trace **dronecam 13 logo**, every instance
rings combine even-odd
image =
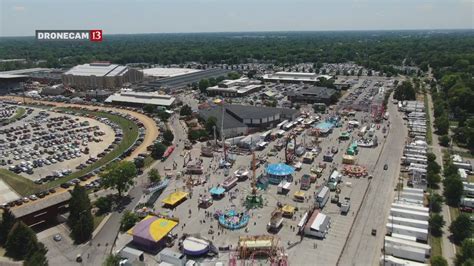
[[[35,34],[36,40],[41,41],[85,41],[98,42],[102,42],[103,38],[103,30],[93,29],[95,30],[36,30]]]

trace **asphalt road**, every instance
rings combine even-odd
[[[368,188],[367,193],[360,209],[356,216],[352,229],[341,256],[338,265],[378,265],[383,245],[383,238],[385,234],[385,225],[387,221],[389,207],[394,198],[394,189],[399,175],[400,165],[400,159],[407,134],[407,130],[403,123],[401,116],[395,108],[397,107],[389,102],[388,107],[390,115],[390,132],[385,143],[379,159],[373,167],[373,178]],[[377,236],[371,236],[372,229],[377,229]],[[388,170],[383,170],[384,164],[388,164]]]

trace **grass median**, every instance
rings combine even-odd
[[[120,116],[99,111],[93,111],[68,108],[58,108],[58,110],[69,111],[85,115],[92,115],[106,118],[115,123],[123,130],[123,137],[120,143],[111,151],[94,163],[89,165],[85,168],[75,172],[65,177],[48,183],[43,185],[37,185],[30,180],[19,175],[13,173],[5,169],[0,169],[0,178],[6,182],[9,186],[19,194],[23,196],[27,196],[45,189],[56,187],[61,184],[84,175],[93,170],[102,166],[123,154],[127,149],[133,145],[138,136],[138,127],[134,122]]]
[[[428,100],[428,96],[425,92],[424,97],[424,104],[426,108],[426,123],[427,129],[426,136],[427,142],[430,146],[432,143],[432,130],[431,123],[430,108]]]
[[[430,241],[432,249],[431,253],[431,257],[440,256],[442,256],[442,237],[436,237],[431,235],[430,238],[431,241]]]

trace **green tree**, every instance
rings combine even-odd
[[[404,81],[396,87],[394,94],[394,98],[401,101],[408,100],[415,100],[416,98],[416,93],[415,89],[410,81]]]
[[[9,209],[7,209],[3,211],[2,215],[2,219],[0,223],[0,245],[4,245],[7,240],[8,233],[9,233],[15,223],[15,218],[14,216]]]
[[[118,266],[120,265],[121,257],[119,255],[109,254],[106,259],[102,265],[105,266]]]
[[[435,119],[434,123],[436,128],[437,128],[437,134],[441,135],[445,135],[448,134],[449,130],[449,121],[448,117],[446,113]]]
[[[473,260],[474,258],[474,238],[462,240],[461,247],[456,255],[455,260],[455,265],[458,266],[465,265],[464,263],[469,260]],[[470,264],[466,264],[468,265],[472,265],[472,263]]]
[[[96,200],[95,205],[98,209],[98,214],[102,214],[110,212],[112,208],[113,203],[111,198],[107,196],[104,196],[100,197]]]
[[[186,104],[182,106],[180,110],[180,116],[188,116],[192,115],[192,110],[190,106]]]
[[[150,114],[155,112],[156,110],[156,106],[148,104],[143,107],[143,111]]]
[[[429,226],[432,235],[438,237],[442,235],[442,228],[444,227],[445,223],[445,222],[442,215],[435,213],[436,214],[432,214],[429,220]]]
[[[428,170],[427,173],[427,178],[428,186],[432,188],[438,188],[438,184],[439,184],[441,180],[441,176],[438,174],[432,172]]]
[[[33,230],[20,221],[15,223],[11,230],[9,234],[5,245],[6,255],[16,260],[22,260],[27,258],[33,254],[38,248],[38,241],[36,235]]]
[[[449,230],[452,234],[453,239],[456,243],[460,243],[466,239],[472,237],[473,231],[473,224],[468,215],[464,213],[461,213],[451,224],[449,228]]]
[[[121,223],[120,229],[123,233],[124,232],[128,230],[134,226],[140,219],[138,215],[132,212],[127,210],[128,211],[125,211],[121,219],[120,225]]]
[[[142,157],[137,157],[135,158],[134,159],[134,163],[137,169],[140,169],[144,167],[145,165],[145,159]]]
[[[257,73],[257,71],[255,70],[251,70],[247,72],[247,77],[250,79],[254,78]],[[310,72],[312,72],[311,70]]]
[[[459,204],[463,191],[463,185],[461,180],[459,176],[458,175],[454,175],[452,176],[447,176],[443,181],[444,189],[443,194],[445,198],[446,202],[449,206],[457,207]]]
[[[164,110],[159,110],[156,115],[157,115],[160,120],[164,122],[167,122],[169,118],[171,115],[167,112]]]
[[[212,116],[210,117],[206,120],[205,126],[206,130],[209,134],[213,134],[213,130],[216,125],[217,128],[217,118]]]
[[[120,198],[123,192],[127,191],[134,183],[133,179],[137,174],[137,170],[133,162],[126,161],[121,161],[111,165],[101,174],[102,182],[105,188],[112,188],[117,190]]]
[[[152,149],[151,154],[154,159],[161,159],[163,155],[167,148],[163,143],[159,142],[158,142],[154,144]]]
[[[165,130],[163,134],[163,140],[165,144],[170,145],[171,145],[174,139],[174,136],[172,131],[168,129],[169,130]]]
[[[201,93],[205,94],[207,92],[207,88],[211,85],[210,84],[208,79],[201,79],[199,82],[198,87]]]
[[[450,137],[447,135],[442,135],[441,137],[440,135],[439,142],[439,143],[441,146],[448,147],[450,143]]]
[[[436,193],[433,193],[429,198],[429,202],[431,211],[435,213],[438,213],[442,211],[442,207],[443,201],[444,201],[442,196]]]
[[[85,188],[77,184],[71,192],[71,198],[69,204],[69,216],[67,222],[68,225],[71,230],[71,238],[77,243],[82,243],[88,240],[92,237],[93,227],[93,218],[91,212],[91,203]]]
[[[241,76],[242,75],[236,72],[229,72],[227,75],[229,79],[236,80],[234,79],[239,79]]]
[[[46,257],[47,249],[44,245],[44,244],[39,242],[38,245],[37,250],[35,251],[24,261],[23,266],[48,266],[48,261]]]
[[[148,173],[148,178],[151,183],[157,183],[161,181],[161,177],[157,169],[156,168],[152,168]]]
[[[431,265],[432,266],[448,266],[448,262],[447,261],[444,257],[440,256],[434,256],[430,259]]]

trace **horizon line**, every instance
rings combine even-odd
[[[307,33],[330,32],[396,32],[419,31],[474,31],[474,28],[452,28],[442,29],[438,28],[428,29],[378,29],[342,30],[282,30],[242,31],[213,31],[191,32],[159,32],[137,33],[110,33],[104,32],[106,36],[134,35],[155,35],[190,34],[219,34],[252,33],[300,33],[298,32]],[[20,38],[35,37],[34,33],[33,35],[4,36],[0,36],[0,38]],[[72,31],[78,29],[67,29]],[[59,31],[64,29],[55,29]]]

